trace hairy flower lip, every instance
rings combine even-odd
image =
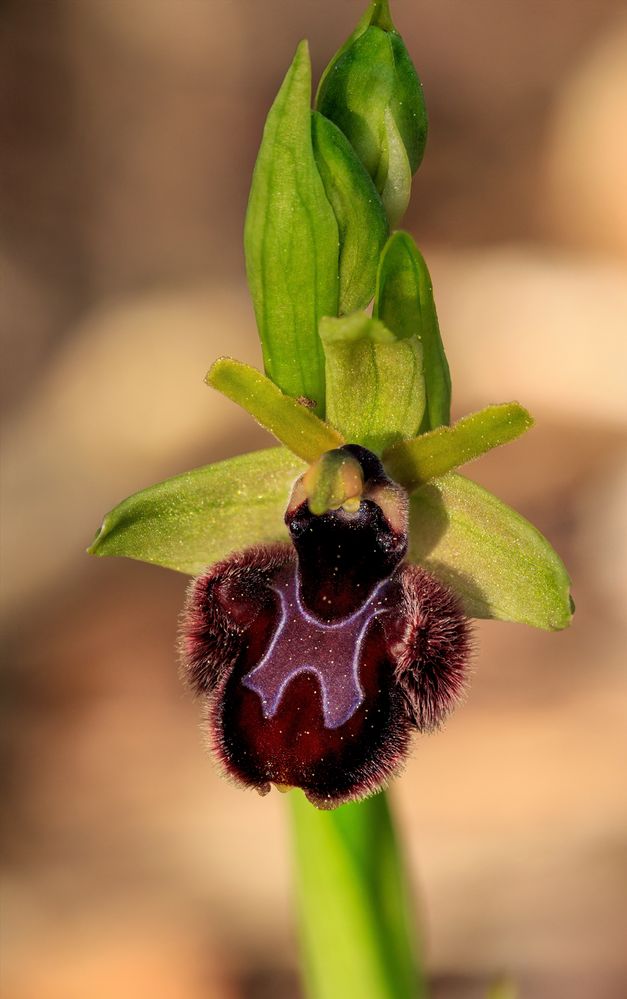
[[[463,691],[470,648],[468,624],[455,597],[424,570],[403,564],[407,533],[394,530],[384,508],[371,499],[363,499],[356,515],[333,509],[321,515],[312,514],[305,499],[285,515],[294,543],[257,546],[231,555],[192,582],[183,621],[183,670],[190,687],[205,701],[204,716],[213,749],[225,773],[237,782],[266,794],[272,784],[300,787],[317,807],[330,808],[379,790],[400,767],[408,752],[412,731],[427,731],[441,723]],[[384,475],[379,459],[367,452],[359,454],[367,489],[386,500],[398,518],[397,487]]]

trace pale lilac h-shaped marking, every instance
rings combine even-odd
[[[287,684],[300,673],[313,673],[319,680],[325,725],[331,729],[339,728],[353,715],[363,700],[364,694],[358,675],[361,648],[367,627],[373,618],[387,609],[383,600],[373,609],[379,592],[387,580],[380,583],[362,607],[351,615],[332,623],[323,622],[311,615],[303,605],[300,596],[298,575],[295,569],[283,587],[271,586],[279,597],[281,617],[273,638],[259,663],[243,677],[242,683],[260,696],[265,718],[272,718],[276,713]]]

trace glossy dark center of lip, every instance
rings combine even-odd
[[[299,674],[310,673],[318,679],[325,725],[331,729],[339,728],[354,714],[364,699],[364,693],[358,677],[363,640],[370,622],[388,609],[386,597],[382,592],[384,582],[378,584],[363,605],[346,617],[330,622],[323,621],[309,612],[302,602],[297,571],[292,570],[283,581],[277,581],[270,587],[279,597],[280,616],[276,631],[262,659],[242,680],[243,685],[260,695],[265,719],[274,717],[288,684]]]
[[[370,599],[382,580],[389,577],[401,560],[406,550],[406,536],[394,534],[379,509],[373,502],[363,501],[358,513],[349,516],[339,511],[332,511],[322,516],[312,516],[305,503],[290,517],[288,524],[298,556],[302,601],[306,609],[316,617],[328,622],[345,618],[357,611]]]

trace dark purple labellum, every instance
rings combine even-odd
[[[357,510],[338,509],[312,515],[300,479],[295,485],[286,518],[294,544],[259,546],[230,556],[191,583],[183,627],[185,675],[193,690],[205,699],[212,742],[227,774],[265,794],[272,784],[301,787],[316,806],[329,808],[376,790],[392,775],[407,754],[411,732],[437,727],[463,692],[469,657],[469,628],[454,596],[421,568],[401,564],[407,545],[406,494],[386,477],[377,458],[360,447],[341,448],[359,459],[365,487]]]

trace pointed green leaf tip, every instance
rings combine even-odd
[[[246,219],[244,238],[247,274],[261,341],[266,374],[288,395],[309,398],[318,405],[318,412],[324,417],[324,361],[318,335],[318,324],[322,315],[337,315],[339,288],[338,268],[339,248],[338,226],[315,162],[311,134],[311,69],[307,44],[302,42],[268,115],[253,177]]]
[[[465,416],[451,427],[443,427],[395,445],[384,454],[384,464],[389,475],[406,489],[412,490],[432,479],[474,460],[491,449],[511,442],[531,428],[534,421],[526,409],[514,402],[505,404],[490,406],[476,413]]]
[[[206,383],[220,391],[247,411],[265,428],[296,455],[309,463],[313,462],[324,452],[341,446],[345,441],[339,432],[317,417],[309,408],[284,393],[271,381],[249,365],[227,358],[220,358],[212,366],[206,377]]]
[[[450,473],[419,488],[412,494],[410,504],[410,560],[418,563],[453,589],[461,598],[466,612],[470,617],[491,618],[521,623],[545,630],[558,630],[567,627],[572,617],[569,578],[562,561],[544,536],[519,514],[477,484],[455,473]]]
[[[283,518],[293,482],[304,470],[304,464],[283,448],[273,448],[236,457],[178,475],[130,496],[108,513],[88,552],[98,556],[123,556],[158,565],[193,575],[232,552],[258,543],[289,540]]]
[[[422,375],[422,350],[417,337],[399,340],[380,322],[361,312],[342,318],[324,318],[319,327],[326,360],[327,404],[329,419],[348,441],[358,443],[379,454],[394,442],[418,433],[424,409],[424,385]]]
[[[450,423],[451,381],[448,364],[440,333],[433,295],[432,282],[426,265],[411,236],[403,231],[392,234],[385,247],[380,258],[373,315],[378,318],[401,339],[417,335],[423,347],[423,364],[426,394],[426,407],[421,432]]]

